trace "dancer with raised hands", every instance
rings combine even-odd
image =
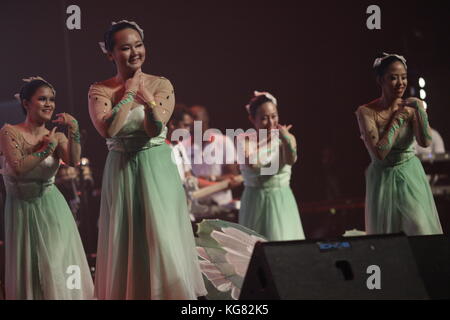
[[[80,160],[80,134],[77,119],[66,113],[59,113],[53,123],[68,127],[68,138],[64,133],[56,132],[56,127],[50,131],[45,126],[51,119],[55,109],[55,89],[50,83],[39,77],[33,77],[28,79],[24,79],[25,83],[17,96],[26,115],[25,121],[15,125],[5,124],[0,133],[0,146],[3,174],[7,195],[5,209],[5,256],[6,264],[5,285],[6,299],[93,299],[93,284],[82,243],[72,213],[63,196],[54,184],[56,174],[61,160],[71,166],[77,165]]]
[[[211,284],[208,288],[208,299],[238,299],[243,282],[256,242],[291,240],[301,240],[305,238],[297,204],[290,186],[290,182],[292,165],[297,161],[297,144],[294,135],[288,131],[293,127],[279,124],[278,103],[274,96],[267,92],[254,91],[254,95],[246,107],[249,119],[254,127],[238,137],[237,157],[244,180],[244,192],[241,199],[241,206],[239,214],[239,224],[218,220],[203,220],[198,226],[198,237],[196,238],[198,254],[202,258],[201,265],[202,272]]]
[[[358,122],[362,138],[372,160],[366,174],[366,205],[365,209],[366,227],[366,233],[371,234],[393,233],[402,231],[409,235],[416,235],[439,234],[442,230],[431,190],[422,166],[419,160],[414,153],[413,143],[415,139],[420,146],[427,147],[431,142],[431,137],[427,114],[422,101],[413,97],[403,99],[407,84],[407,70],[406,59],[401,55],[385,53],[376,59],[373,66],[378,84],[381,88],[381,96],[373,101],[359,107],[356,112]]]
[[[195,299],[206,294],[196,254],[193,233],[188,214],[186,200],[177,168],[171,157],[171,149],[165,142],[167,131],[166,125],[172,113],[175,100],[173,87],[168,79],[143,73],[141,69],[146,57],[143,30],[134,22],[124,20],[113,24],[105,34],[102,47],[108,58],[114,63],[117,72],[114,77],[92,85],[89,91],[89,109],[92,121],[98,132],[105,138],[109,151],[104,170],[103,177],[95,285],[96,296],[100,299]]]
[[[239,166],[244,178],[244,192],[241,199],[241,206],[239,214],[239,223],[272,241],[279,240],[297,240],[305,238],[296,201],[290,187],[290,182],[292,165],[297,161],[297,147],[296,140],[293,134],[288,131],[293,127],[279,124],[279,114],[277,101],[270,93],[255,91],[255,95],[246,106],[250,120],[257,131],[246,139],[243,147],[246,163]]]

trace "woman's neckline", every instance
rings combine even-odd
[[[42,141],[42,139],[45,135],[42,136],[36,144],[30,143],[25,137],[23,130],[18,128],[22,127],[22,124],[17,124],[19,125],[13,125],[14,130],[19,133],[24,142],[30,146],[34,146],[32,147],[39,145]],[[47,133],[48,135],[48,132]]]

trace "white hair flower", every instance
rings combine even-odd
[[[40,80],[44,82],[49,86],[55,96],[56,94],[56,92],[53,86],[47,81],[41,77],[39,76],[30,76],[32,77],[24,78],[21,80],[27,83],[31,82],[35,80]],[[21,101],[20,95],[19,93],[15,93],[17,94],[14,94],[14,98],[16,98],[20,103]]]
[[[406,63],[406,59],[402,56],[395,54],[390,54],[383,52],[383,57],[376,58],[373,64],[373,68],[375,68],[381,65],[382,61],[390,57],[395,57],[399,59],[405,66],[406,67],[407,67]]]
[[[254,97],[263,96],[264,96],[268,99],[274,104],[277,105],[277,100],[273,95],[268,92],[260,92],[256,90],[254,92]],[[250,104],[247,104],[245,107],[248,113],[250,114]]]

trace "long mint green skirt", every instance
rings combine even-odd
[[[6,299],[92,299],[94,290],[93,283],[83,247],[75,221],[66,201],[56,186],[51,184],[41,196],[25,200],[8,194],[5,207],[5,254],[6,266],[5,283]]]
[[[290,187],[288,186],[269,188],[250,187],[246,185],[241,200],[241,208],[239,214],[239,223],[244,226],[264,236],[270,241],[293,240],[302,240],[305,238],[296,201]]]
[[[421,163],[415,156],[400,164],[393,166],[386,166],[373,162],[369,166],[366,175],[366,230],[368,234],[373,234],[394,233],[403,231],[408,235],[418,235],[441,234],[442,230],[431,190]]]
[[[195,299],[206,294],[195,248],[193,232],[189,218],[185,194],[177,169],[171,158],[171,149],[166,143],[137,152],[126,152],[110,151],[107,158],[103,176],[102,192],[95,285],[96,295],[99,299]]]

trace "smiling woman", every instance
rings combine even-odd
[[[403,98],[407,85],[407,67],[405,58],[396,54],[384,54],[375,60],[374,65],[377,80],[382,92],[381,97],[358,108],[356,114],[362,138],[372,159],[366,174],[366,233],[373,234],[404,232],[408,235],[417,235],[440,234],[442,230],[433,197],[421,163],[414,153],[413,142],[415,138],[419,145],[426,147],[431,143],[430,129],[427,116],[422,101],[416,98]]]
[[[69,165],[76,165],[80,160],[79,128],[76,120],[67,113],[59,114],[54,122],[68,127],[69,139],[62,133],[56,131],[56,127],[50,132],[44,125],[51,120],[55,107],[55,90],[51,84],[39,77],[27,79],[18,96],[26,116],[25,122],[15,125],[6,124],[0,131],[0,160],[4,169],[3,176],[7,194],[5,210],[5,230],[6,263],[5,290],[7,299],[93,299],[93,284],[83,248],[77,228],[71,212],[63,196],[54,185],[55,176],[61,159]],[[74,266],[78,267],[80,277],[76,280],[78,289],[74,290],[67,286],[67,271]]]
[[[176,165],[171,160],[171,149],[165,142],[167,131],[166,124],[172,113],[175,101],[173,87],[168,79],[143,73],[141,69],[146,53],[143,41],[143,32],[135,22],[123,21],[113,24],[106,33],[103,47],[109,60],[113,61],[117,70],[116,76],[91,86],[88,96],[90,117],[99,134],[105,137],[109,151],[103,175],[95,285],[97,299],[195,299],[206,294],[198,262],[185,196]]]
[[[297,160],[297,145],[295,136],[289,132],[292,126],[280,125],[279,120],[279,111],[277,101],[269,92],[256,92],[246,107],[249,119],[259,134],[264,130],[270,134],[266,140],[260,136],[252,142],[245,143],[244,148],[246,156],[246,163],[239,166],[244,178],[244,184],[245,188],[241,200],[241,207],[239,213],[239,223],[272,241],[295,240],[301,240],[305,238],[299,212],[295,198],[290,187],[290,183],[292,167]],[[271,168],[275,162],[279,165],[277,169],[267,174],[264,169]],[[273,132],[276,128],[280,134],[272,136],[277,131]]]

